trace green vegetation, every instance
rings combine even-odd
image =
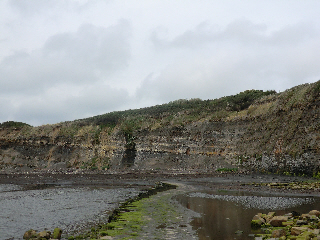
[[[8,121],[6,122],[0,123],[0,128],[16,128],[20,129],[26,126],[30,126],[31,125],[21,122],[12,121]]]
[[[113,213],[109,218],[109,220],[107,224],[100,225],[95,228],[94,227],[87,233],[76,236],[69,236],[68,240],[81,239],[98,239],[103,236],[122,237],[119,239],[139,239],[143,227],[149,222],[151,217],[157,224],[165,224],[167,220],[174,221],[178,221],[175,214],[176,210],[169,202],[170,195],[165,195],[157,199],[151,197],[160,192],[176,188],[176,186],[164,183],[159,183],[153,188],[147,191],[140,193],[136,198],[130,199],[125,202],[117,209]],[[175,215],[171,217],[170,213]],[[168,218],[170,214],[170,220]]]
[[[166,104],[158,105],[139,109],[113,112],[88,118],[51,125],[46,125],[34,128],[30,130],[29,134],[34,134],[42,132],[48,134],[58,128],[58,135],[66,137],[70,139],[84,134],[91,135],[94,140],[93,144],[99,144],[99,137],[101,132],[105,131],[109,133],[118,126],[126,136],[126,139],[131,143],[133,132],[144,128],[155,129],[159,127],[169,125],[184,126],[185,124],[203,119],[214,121],[226,118],[236,112],[246,109],[257,100],[263,97],[276,94],[275,91],[249,90],[237,94],[212,100],[190,99],[182,99],[170,102]],[[30,125],[23,123],[10,121],[0,124],[0,128],[20,128]],[[84,131],[82,131],[89,126],[91,128]]]
[[[92,161],[85,162],[84,161],[80,167],[82,169],[95,170],[100,169],[105,170],[109,169],[109,158],[104,158],[94,157],[90,160]]]
[[[314,173],[313,174],[313,178],[320,179],[320,172],[319,171]]]
[[[150,124],[154,124],[159,121],[162,123],[167,123],[173,120],[178,124],[182,122],[186,123],[198,120],[205,117],[210,116],[214,119],[227,117],[232,112],[246,109],[257,100],[263,97],[275,94],[275,91],[248,90],[237,94],[213,100],[189,99],[191,100],[183,99],[170,102],[166,104],[159,105],[139,109],[113,112],[97,116],[75,121],[75,123],[82,125],[98,125],[102,127],[114,128],[116,126],[120,124],[122,128],[127,130],[130,129],[133,131],[139,129],[146,124],[147,120]]]

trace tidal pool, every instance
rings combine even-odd
[[[101,187],[97,188],[91,187],[52,187],[44,189],[32,190],[24,190],[21,186],[9,184],[0,184],[0,240],[13,239],[22,239],[24,232],[30,229],[34,229],[40,231],[47,229],[51,231],[56,227],[62,228],[65,233],[67,232],[71,233],[83,230],[94,224],[107,221],[107,218],[110,211],[117,207],[118,203],[135,196],[141,191],[134,188],[105,188]]]
[[[221,191],[212,191],[208,192],[195,192],[184,195],[179,195],[176,199],[185,207],[201,214],[201,217],[195,218],[191,223],[195,230],[196,229],[200,240],[207,239],[228,240],[235,239],[242,240],[255,238],[249,235],[254,233],[251,229],[250,225],[252,217],[260,212],[263,213],[274,212],[278,215],[288,213],[294,210],[301,213],[306,213],[314,209],[320,210],[320,199],[316,197],[291,196],[263,194],[255,194],[243,192]],[[240,234],[234,233],[239,230],[244,232]]]

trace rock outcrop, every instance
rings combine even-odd
[[[40,240],[49,239],[56,240],[61,239],[62,231],[60,228],[55,228],[52,234],[51,233],[50,231],[44,230],[38,233],[38,232],[32,229],[29,230],[25,232],[24,236],[23,234],[23,239],[30,240]]]
[[[282,216],[274,216],[270,219],[269,217],[270,213],[266,215],[266,214],[259,213],[255,216],[251,222],[252,229],[256,230],[262,227],[262,230],[264,233],[255,234],[255,239],[277,239],[282,240],[291,239],[295,239],[299,240],[320,239],[320,220],[317,215],[320,212],[317,210],[313,210],[306,214],[298,214],[294,211],[295,212],[288,213]],[[259,216],[265,220],[265,223],[261,224],[257,224],[256,216]]]
[[[306,84],[298,86],[281,93],[265,94],[261,91],[250,90],[237,95],[209,101],[193,100],[183,100],[150,108],[111,113],[91,118],[37,127],[9,122],[0,125],[0,169],[15,169],[19,171],[29,171],[33,169],[59,169],[63,168],[98,169],[189,169],[203,171],[213,171],[220,168],[232,168],[237,167],[255,171],[276,172],[286,172],[298,174],[316,174],[320,169],[319,163],[320,153],[320,81],[312,84]]]

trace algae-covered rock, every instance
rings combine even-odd
[[[297,220],[296,223],[297,226],[307,225],[308,223],[308,221],[304,220]]]
[[[286,231],[283,229],[275,229],[277,230],[273,230],[271,236],[275,238],[279,238],[283,236],[286,236]]]
[[[273,217],[263,225],[262,231],[263,229],[264,234],[255,234],[255,240],[260,238],[264,239],[289,240],[320,240],[320,221],[316,214],[318,214],[316,209],[306,214],[292,214],[294,213],[285,214],[282,216],[275,216],[275,214],[256,214],[250,223],[258,228],[258,225],[260,216],[264,218],[264,219],[268,219],[268,215]]]
[[[57,239],[61,239],[62,231],[60,228],[55,228],[52,235],[50,231],[45,230],[39,233],[38,234],[35,230],[31,229],[24,233],[23,239],[29,240],[33,239],[38,240]]]
[[[62,231],[60,228],[55,228],[53,232],[52,237],[54,239],[61,239]]]
[[[301,217],[303,219],[310,219],[311,215],[307,214],[302,214]]]
[[[24,235],[23,234],[23,239],[30,240],[28,239],[36,238],[37,236],[37,232],[35,230],[31,229],[27,231],[26,231]]]
[[[266,215],[264,215],[264,220],[265,218],[266,222],[269,222],[271,218],[272,219],[275,215],[275,212],[270,212]]]
[[[265,219],[258,215],[255,215],[252,220],[262,220],[260,221],[264,224],[265,223]]]
[[[251,228],[254,229],[258,229],[262,227],[260,226],[264,223],[259,219],[257,220],[251,220]]]
[[[316,210],[311,210],[309,213],[309,215],[316,215],[318,217],[320,215],[320,211]]]
[[[311,232],[307,231],[304,232],[299,235],[298,234],[297,240],[309,240],[313,238],[314,237],[316,236]]]
[[[269,224],[273,226],[274,227],[281,227],[283,222],[287,222],[288,221],[288,217],[286,216],[274,216],[269,222]]]
[[[38,234],[38,238],[42,239],[42,238],[46,239],[50,239],[51,232],[49,231],[43,230],[45,231],[43,231]]]
[[[282,222],[282,225],[285,226],[290,226],[294,225],[294,222],[292,221],[288,221],[286,222]]]
[[[306,227],[292,227],[291,230],[291,235],[293,235],[297,236],[306,231],[308,231],[308,228]]]
[[[257,229],[261,227],[261,225],[266,223],[265,219],[263,217],[262,219],[262,214],[258,214],[254,216],[251,222],[251,228],[253,229]]]

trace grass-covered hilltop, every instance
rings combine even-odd
[[[300,85],[280,93],[274,91],[248,90],[235,95],[212,100],[203,100],[197,99],[173,101],[169,103],[141,109],[113,112],[89,118],[55,124],[34,127],[20,122],[7,122],[0,124],[0,169],[14,169],[18,171],[27,171],[39,169],[53,169],[68,168],[110,170],[132,169],[137,170],[151,169],[156,170],[176,170],[215,171],[219,169],[235,169],[239,168],[256,171],[315,175],[320,171],[319,165],[320,111],[320,81],[315,83]]]

